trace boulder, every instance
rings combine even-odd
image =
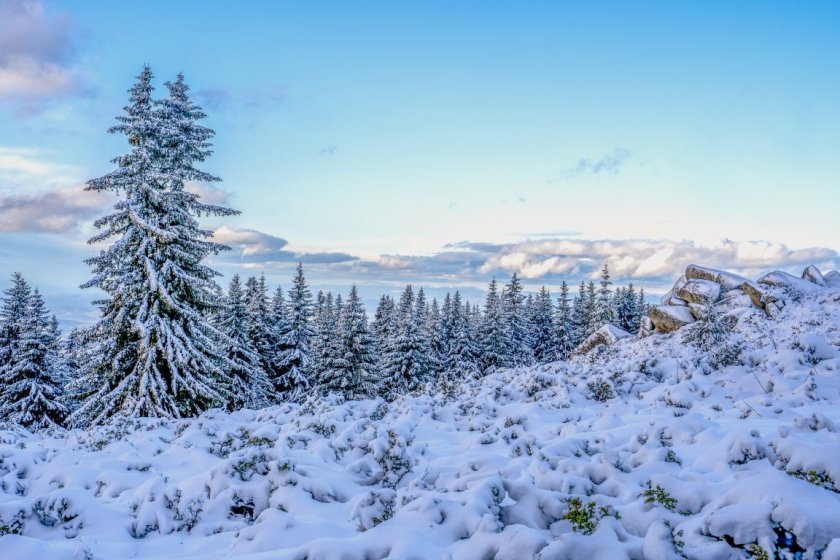
[[[725,290],[738,289],[743,283],[747,282],[747,279],[737,274],[692,264],[686,268],[685,277],[689,279],[698,279],[705,280],[717,283]]]
[[[691,279],[676,291],[676,296],[690,304],[696,304],[709,305],[714,303],[719,299],[721,291],[721,286],[717,282],[701,279]]]
[[[652,334],[655,328],[653,323],[648,316],[643,316],[640,322],[640,326],[638,336],[639,338],[643,338],[648,336]]]
[[[803,272],[801,278],[809,281],[820,286],[826,286],[825,280],[822,274],[816,266],[810,264]]]
[[[754,303],[750,296],[738,290],[734,294],[719,300],[716,305],[717,306],[724,309],[747,308],[753,307]]]
[[[695,319],[689,307],[660,305],[651,307],[649,312],[649,316],[655,327],[656,332],[672,332],[688,324],[693,323]]]
[[[675,300],[676,296],[676,292],[685,285],[688,280],[685,276],[681,276],[676,282],[672,289],[663,296],[660,300],[661,304],[666,305],[684,305],[688,303],[683,300],[677,301]]]
[[[610,345],[620,340],[633,337],[633,335],[622,329],[609,324],[605,324],[584,340],[574,351],[575,354],[586,354],[596,347],[603,345]]]
[[[789,292],[803,294],[824,292],[825,287],[797,277],[783,271],[774,271],[765,275],[757,281],[763,285],[781,288]]]
[[[824,275],[824,280],[827,287],[834,288],[840,288],[840,272],[835,270],[829,272]]]
[[[710,309],[708,305],[697,303],[689,303],[688,307],[691,312],[693,316],[696,320],[702,320],[708,317]]]
[[[750,299],[755,307],[764,308],[766,304],[776,300],[777,298],[766,289],[752,282],[746,282],[742,285],[741,289]]]

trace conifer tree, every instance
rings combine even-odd
[[[248,334],[251,348],[260,357],[260,367],[270,379],[274,376],[275,358],[274,354],[275,344],[279,343],[278,338],[273,330],[272,319],[270,315],[266,281],[262,274],[259,279],[253,276],[249,277],[246,282],[244,292],[244,300],[246,312]],[[275,400],[267,395],[270,401]]]
[[[479,355],[479,349],[475,339],[475,334],[470,317],[470,310],[469,305],[462,305],[460,293],[456,291],[451,303],[451,319],[449,343],[444,368],[449,383],[454,384],[461,380],[471,377],[479,373],[478,361]]]
[[[377,377],[376,372],[375,341],[368,328],[367,316],[355,285],[351,289],[346,303],[341,307],[340,314],[336,327],[335,350],[330,358],[330,363],[320,385],[323,393],[334,392],[342,394],[349,399],[367,398],[376,394]]]
[[[408,393],[416,390],[429,379],[430,374],[428,342],[423,335],[423,328],[412,286],[408,285],[402,295],[396,315],[396,330],[385,343],[381,361],[380,373],[389,396]]]
[[[483,372],[487,373],[496,369],[508,367],[512,364],[512,353],[511,340],[508,333],[508,321],[503,309],[498,292],[497,283],[494,277],[490,284],[486,298],[483,318],[481,326],[481,367]]]
[[[311,318],[312,306],[312,296],[305,280],[302,263],[299,263],[288,296],[286,326],[280,337],[281,352],[279,358],[280,373],[278,379],[279,390],[286,400],[295,400],[311,386],[308,377],[308,371],[310,360],[310,342],[314,334]]]
[[[319,291],[315,307],[315,321],[312,348],[312,360],[310,366],[310,381],[312,385],[318,387],[323,385],[331,365],[333,354],[333,346],[337,325],[338,318],[334,306],[334,300],[331,292],[324,293]]]
[[[556,359],[555,332],[552,301],[550,293],[544,285],[538,294],[533,300],[532,304],[531,335],[532,349],[534,360],[538,363],[546,363]]]
[[[585,282],[581,281],[578,292],[573,301],[572,308],[572,336],[571,338],[573,347],[577,347],[588,335],[589,323],[590,319],[587,290]]]
[[[510,340],[510,355],[511,365],[520,366],[530,365],[533,361],[533,357],[531,353],[531,343],[529,339],[530,329],[528,323],[526,300],[521,282],[515,272],[502,293],[502,306],[505,317],[507,333]]]
[[[239,275],[234,275],[230,282],[221,321],[220,328],[227,338],[227,344],[225,348],[226,356],[230,363],[226,404],[227,410],[237,410],[245,407],[252,408],[259,408],[266,405],[273,390],[263,369],[261,357],[254,348],[249,327],[249,313]]]
[[[440,307],[436,298],[433,298],[425,323],[425,335],[429,343],[430,354],[429,358],[431,367],[433,371],[438,372],[442,369],[446,353],[447,340],[444,336],[443,329],[443,319]]]
[[[169,86],[169,100],[154,103],[151,70],[146,66],[130,92],[130,102],[110,132],[126,135],[132,151],[113,160],[118,169],[88,182],[87,191],[112,192],[120,197],[112,213],[94,222],[101,231],[89,241],[94,244],[113,239],[111,246],[87,261],[93,269],[93,278],[82,286],[101,288],[107,297],[97,303],[102,317],[91,331],[92,346],[86,350],[85,372],[74,384],[84,402],[69,419],[74,426],[104,423],[114,415],[179,417],[190,416],[222,402],[229,364],[219,350],[225,346],[224,336],[205,318],[219,305],[215,297],[215,271],[201,263],[207,257],[227,248],[211,241],[212,232],[200,228],[196,217],[207,215],[224,216],[237,213],[226,208],[202,203],[197,195],[184,189],[187,180],[214,181],[218,179],[194,168],[210,155],[211,130],[196,123],[205,115],[187,96],[187,89],[181,78]]]
[[[64,379],[59,351],[60,342],[56,324],[46,311],[43,299],[37,290],[33,292],[17,272],[13,277],[13,287],[5,292],[6,296],[0,309],[0,347],[3,353],[0,363],[0,419],[33,430],[58,428],[69,410],[60,400],[61,387]]]
[[[564,360],[568,359],[574,347],[573,340],[573,316],[569,298],[569,289],[566,282],[562,280],[561,287],[561,292],[558,298],[554,321],[554,329],[555,351],[557,359]]]
[[[609,323],[613,323],[615,319],[613,310],[612,293],[610,286],[612,284],[607,263],[605,262],[602,269],[600,284],[594,299],[594,303],[592,312],[593,320],[591,331],[593,332],[602,326]]]

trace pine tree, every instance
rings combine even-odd
[[[0,419],[33,430],[57,428],[68,414],[68,409],[60,400],[61,387],[64,380],[59,349],[60,340],[56,324],[46,311],[43,299],[37,290],[31,292],[27,284],[17,272],[13,277],[13,287],[7,291],[0,314],[0,346],[3,350],[3,357],[0,363]]]
[[[508,326],[509,322],[502,307],[502,303],[498,293],[497,283],[494,277],[490,284],[486,298],[483,318],[481,326],[481,367],[483,372],[487,373],[497,369],[511,366],[513,352],[510,338],[508,332]]]
[[[308,370],[310,362],[310,342],[315,333],[311,324],[312,302],[312,296],[305,280],[302,263],[298,264],[291,288],[288,293],[287,314],[287,322],[284,330],[281,334],[280,373],[278,380],[278,391],[288,400],[295,400],[311,387],[308,377]]]
[[[375,341],[368,328],[367,317],[355,284],[351,289],[346,303],[341,307],[340,316],[337,322],[334,351],[330,357],[330,364],[320,385],[321,390],[325,393],[334,392],[342,394],[349,399],[367,398],[376,394],[377,377],[376,372]]]
[[[515,272],[502,293],[502,306],[507,326],[507,332],[510,339],[511,353],[510,357],[512,365],[519,366],[529,365],[534,361],[531,352],[531,342],[529,338],[530,329],[528,324],[527,315],[526,298],[523,293],[523,285]]]
[[[567,360],[574,348],[573,339],[574,321],[569,299],[569,289],[567,284],[564,280],[561,285],[561,292],[558,298],[554,321],[554,339],[556,358],[562,360]]]
[[[386,340],[381,358],[380,374],[390,396],[407,393],[416,390],[429,379],[431,371],[428,357],[429,351],[428,342],[423,335],[422,315],[418,311],[412,286],[408,285],[402,295],[396,315],[396,329],[390,338]]]
[[[225,349],[226,356],[230,363],[226,405],[228,410],[237,410],[243,408],[259,408],[267,404],[269,395],[273,392],[267,376],[262,367],[261,358],[254,348],[249,327],[249,315],[239,275],[234,275],[230,282],[221,321],[220,328],[226,337],[227,343]]]
[[[205,115],[188,99],[183,79],[169,85],[170,99],[156,104],[152,99],[151,70],[146,66],[131,91],[130,104],[110,132],[126,134],[132,149],[128,154],[114,159],[118,169],[88,183],[87,190],[98,192],[112,191],[120,196],[113,213],[94,222],[101,232],[89,241],[94,244],[115,238],[113,245],[87,261],[92,266],[94,277],[82,286],[101,288],[108,297],[98,302],[102,317],[91,333],[96,337],[87,354],[84,373],[74,384],[86,402],[69,418],[74,426],[103,423],[114,415],[180,417],[196,414],[225,400],[223,394],[229,365],[219,351],[225,339],[205,318],[219,305],[214,296],[217,272],[202,264],[202,260],[227,248],[211,241],[212,232],[200,228],[196,217],[204,215],[228,216],[237,212],[200,202],[198,196],[183,189],[187,180],[214,181],[218,179],[195,169],[195,164],[209,157],[212,131],[196,123]]]
[[[555,332],[552,301],[550,293],[544,285],[532,303],[531,322],[531,333],[530,337],[534,359],[538,363],[544,363],[552,361],[556,358]]]

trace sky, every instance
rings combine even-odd
[[[126,139],[106,133],[127,101],[127,91],[145,63],[154,70],[158,94],[181,71],[216,133],[215,152],[205,169],[225,179],[218,185],[192,185],[204,197],[234,206],[242,215],[206,224],[233,250],[212,262],[224,275],[265,273],[271,283],[288,284],[296,262],[303,262],[313,288],[345,291],[355,281],[369,302],[412,281],[436,296],[453,288],[478,301],[488,280],[520,273],[529,289],[591,279],[606,261],[617,282],[633,282],[655,293],[664,291],[691,261],[754,275],[777,268],[798,272],[811,262],[825,269],[840,268],[840,32],[840,2],[542,2],[538,1],[308,2],[141,2],[0,0],[0,279],[18,270],[39,287],[64,322],[87,322],[95,313],[86,302],[97,295],[77,289],[90,275],[83,261],[97,250],[87,245],[94,221],[114,201],[82,190],[85,181],[110,171],[112,159],[128,150]]]

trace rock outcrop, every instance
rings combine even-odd
[[[687,306],[670,305],[658,305],[650,308],[649,313],[649,317],[655,328],[655,332],[671,332],[677,330],[686,325],[694,322],[695,318],[692,312]]]
[[[661,305],[653,306],[640,326],[639,336],[643,337],[653,333],[672,332],[707,316],[712,307],[727,310],[753,306],[762,309],[770,317],[776,317],[785,306],[785,300],[798,295],[840,290],[840,271],[831,271],[824,276],[815,265],[808,266],[799,278],[784,271],[772,271],[754,282],[734,273],[692,264],[687,267],[684,275],[679,278],[672,289],[661,300]]]
[[[605,345],[610,345],[620,340],[633,337],[632,334],[622,329],[610,324],[606,324],[601,327],[584,340],[574,351],[575,354],[586,354],[598,346]]]
[[[825,280],[822,274],[816,266],[810,265],[804,270],[802,274],[802,278],[820,286],[826,286]]]

